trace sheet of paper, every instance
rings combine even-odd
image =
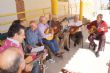
[[[44,50],[44,46],[38,46],[40,47],[32,48],[31,53],[34,53],[39,52]]]

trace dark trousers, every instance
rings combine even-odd
[[[97,34],[93,33],[95,34],[90,34],[88,38],[88,40],[89,40],[91,45],[95,45],[94,39],[99,40],[99,44],[97,52],[102,51],[104,50],[105,44],[106,39],[105,34]]]
[[[76,34],[70,35],[70,38],[77,44],[79,44],[83,38],[82,32],[80,31],[78,32],[74,33]]]

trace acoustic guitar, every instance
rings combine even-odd
[[[64,18],[60,21],[56,21],[52,20],[51,23],[51,27],[53,28],[54,32],[54,34],[56,34],[61,31],[62,28],[61,23],[67,19],[66,17]]]
[[[43,57],[43,53],[40,53],[40,57],[41,55],[40,60],[40,71],[41,73],[45,73],[44,61]],[[34,64],[32,63],[36,62],[36,60],[32,61],[28,60],[31,61],[27,64]],[[27,72],[24,70],[23,69],[22,73],[30,73],[32,72]]]
[[[102,28],[105,29],[109,29],[109,27],[105,28],[107,27],[100,27],[96,28],[96,26],[94,25],[92,26],[91,27],[88,32],[90,33],[88,34],[96,33],[98,31],[102,31]],[[103,31],[104,31],[104,30],[103,29]]]
[[[72,35],[76,33],[79,29],[81,27],[86,24],[83,24],[79,26],[70,26],[70,30],[69,28],[70,35]]]
[[[48,24],[49,24],[49,28],[45,30],[44,34],[45,32],[45,34],[49,34],[51,35],[46,38],[44,39],[48,40],[52,40],[53,39],[55,34],[59,32],[61,29],[61,25],[60,24],[67,18],[64,18],[61,22],[58,21],[54,21],[50,20]]]
[[[52,40],[54,38],[54,34],[53,29],[45,29],[47,30],[43,33],[48,34],[50,35],[44,39],[48,40]],[[53,32],[53,33],[52,34],[52,32]]]
[[[97,32],[97,30],[96,26],[91,26],[91,27],[88,32],[90,33],[88,34],[91,34]]]

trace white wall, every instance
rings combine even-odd
[[[66,2],[59,2],[58,4],[59,8],[59,12],[58,15],[62,15],[60,16],[67,14],[68,14],[68,3]],[[66,12],[65,10],[66,7]],[[65,9],[64,7],[65,5]]]
[[[26,11],[29,10],[33,10],[45,8],[51,7],[51,0],[24,0],[25,5],[25,9]],[[42,15],[43,13],[43,11],[41,9],[40,11],[36,11],[28,13],[26,13],[26,17],[35,17],[33,19],[39,20],[38,19],[38,17]],[[46,12],[44,13],[50,12],[52,10],[48,9],[44,11]]]
[[[51,0],[24,0],[24,4],[25,8],[26,11],[30,10],[34,10],[39,9],[46,8],[50,7],[50,8],[45,10],[45,13],[47,13],[51,12],[51,4]],[[0,0],[0,15],[12,13],[16,13],[16,7],[15,0]],[[43,11],[41,10],[39,11],[35,11],[26,13],[26,18],[30,18],[31,19],[26,19],[29,21],[33,19],[37,20],[38,21],[39,16],[43,15]],[[15,14],[14,16],[0,17],[0,24],[2,24],[2,23],[7,22],[11,22],[16,19],[17,19],[17,17]],[[64,7],[65,4],[67,9],[68,7],[66,6],[68,6],[66,2],[59,2],[59,15],[61,15],[65,14]],[[6,26],[2,26],[5,27],[8,29],[9,25],[4,25]],[[0,25],[0,26],[1,29],[3,27]],[[68,9],[66,12],[68,13]],[[2,29],[5,30],[4,28]],[[0,31],[2,30],[0,29]]]
[[[1,17],[1,15],[7,14],[10,13],[16,13],[16,7],[15,0],[0,0],[0,20],[0,24],[2,24],[5,22],[11,22],[15,19],[17,19],[17,18],[16,14],[15,16],[11,16]],[[10,26],[5,27],[7,28],[3,28],[1,29],[0,27],[0,31],[8,30],[8,27]],[[1,25],[0,26],[3,27]]]
[[[16,7],[15,0],[0,0],[0,15],[12,13],[16,13]],[[10,21],[17,18],[16,16],[10,16],[12,17],[7,16],[9,17],[0,17],[0,23],[5,21],[6,23],[6,21]]]

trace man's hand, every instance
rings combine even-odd
[[[33,47],[31,45],[27,45],[26,47],[31,50]]]
[[[33,60],[32,56],[27,56],[29,57],[25,58],[25,63],[29,63],[33,61]]]
[[[103,31],[104,31],[104,27],[101,27],[100,30]]]
[[[31,64],[26,64],[25,71],[27,72],[31,72],[31,71],[33,67],[33,65]]]

